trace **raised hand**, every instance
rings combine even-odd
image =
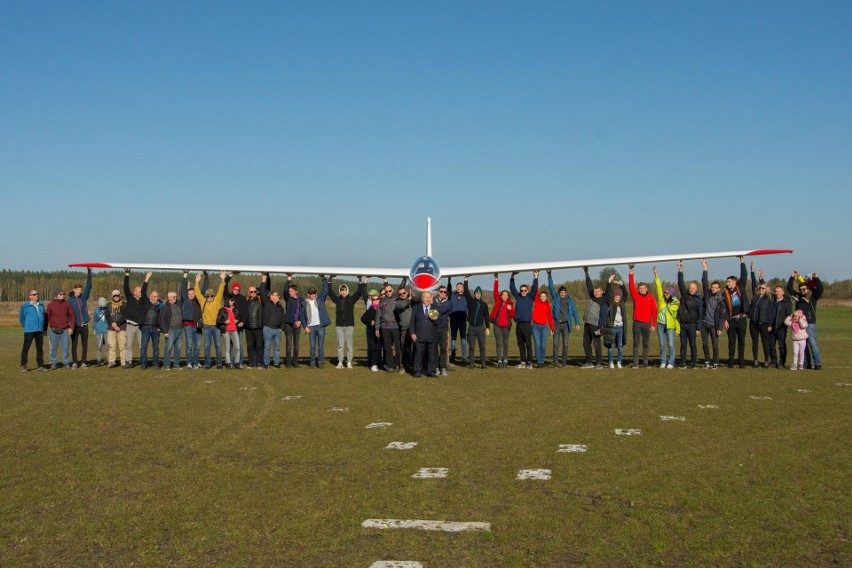
[[[704,270],[707,270],[708,266],[707,260],[706,259],[702,259],[702,265]]]

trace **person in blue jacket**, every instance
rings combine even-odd
[[[98,301],[98,305],[95,309],[92,317],[93,325],[93,329],[96,339],[96,360],[98,366],[106,365],[108,349],[107,334],[109,330],[109,314],[107,308],[107,301],[105,297],[100,297]]]
[[[580,322],[575,303],[568,294],[565,286],[560,286],[558,294],[553,284],[552,271],[548,269],[548,285],[552,299],[552,314],[555,326],[553,340],[553,363],[555,367],[563,367],[567,366],[568,348],[568,341],[571,331],[571,324],[573,320],[575,330],[580,331]],[[558,352],[561,343],[561,358]]]
[[[518,342],[520,358],[520,362],[516,367],[532,369],[532,315],[533,305],[538,289],[538,278],[539,270],[533,271],[534,278],[531,288],[521,284],[520,289],[516,288],[515,281],[516,272],[512,273],[510,279],[510,290],[515,299],[515,307],[516,337]]]
[[[309,366],[322,368],[324,364],[324,345],[326,328],[331,322],[325,304],[329,289],[328,281],[323,278],[320,292],[314,287],[309,287],[307,298],[302,299],[302,308],[300,312],[301,327],[309,335],[310,351],[310,361]]]
[[[87,364],[88,325],[90,320],[87,304],[91,290],[92,282],[92,269],[88,267],[85,288],[79,284],[74,285],[70,296],[67,301],[74,312],[75,318],[75,326],[71,333],[71,347],[72,363],[71,368],[81,367],[85,368]],[[78,359],[78,340],[82,345],[82,357]]]
[[[31,345],[35,342],[37,364],[40,371],[48,370],[44,365],[43,337],[46,333],[47,325],[45,314],[45,307],[41,301],[37,290],[31,289],[29,293],[29,300],[23,303],[20,309],[19,319],[24,332],[24,338],[21,356],[21,372],[27,372],[28,354]]]

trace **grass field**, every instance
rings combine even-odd
[[[377,560],[414,560],[430,566],[852,566],[849,432],[852,395],[852,308],[822,308],[819,315],[824,371],[607,369],[453,370],[447,379],[419,379],[358,369],[205,371],[74,370],[23,374],[19,372],[20,331],[10,327],[0,332],[0,566],[369,566]],[[362,528],[362,521],[375,518],[490,522],[490,532],[453,533]],[[551,480],[515,480],[519,469],[550,468]],[[450,468],[446,479],[412,479],[422,467]],[[586,453],[557,453],[560,444],[586,444]],[[384,449],[391,441],[418,442],[412,450]],[[614,429],[641,429],[641,435],[617,436]],[[575,334],[569,347],[575,356],[582,350]],[[393,423],[388,428],[365,428],[376,421]]]

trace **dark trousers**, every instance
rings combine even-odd
[[[88,325],[81,326],[76,326],[71,334],[71,344],[72,346],[71,351],[73,363],[83,362],[84,364],[87,360],[88,330]],[[82,358],[78,360],[77,353],[78,340],[82,345]]]
[[[531,322],[516,322],[516,337],[518,344],[521,363],[531,363],[533,355],[532,342]]]
[[[697,343],[696,338],[697,324],[691,323],[681,323],[680,344],[680,354],[681,362],[685,365],[687,360],[686,356],[687,350],[687,345],[689,346],[691,355],[691,363],[694,368],[697,362]]]
[[[782,326],[772,330],[770,339],[773,343],[773,348],[777,350],[777,357],[776,362],[782,366],[786,366],[787,348],[786,342],[787,332],[787,327]]]
[[[41,332],[25,332],[24,337],[23,346],[21,354],[21,366],[26,367],[28,360],[28,353],[33,342],[35,343],[36,349],[36,357],[38,367],[44,367],[44,357],[43,342],[44,334]]]
[[[297,327],[292,323],[284,323],[285,347],[285,359],[287,367],[299,365],[299,341],[302,333],[304,333],[301,327]]]
[[[402,354],[401,361],[403,366],[411,367],[413,363],[414,351],[414,342],[411,338],[408,328],[406,327],[405,329],[401,329],[400,333],[402,348]]]
[[[252,367],[263,365],[263,352],[264,348],[263,329],[245,329],[245,337],[247,356],[247,364]]]
[[[370,367],[379,365],[381,361],[381,342],[375,335],[375,328],[369,325],[366,329],[367,351],[367,366]]]
[[[633,323],[633,352],[634,366],[638,366],[639,363],[640,351],[639,347],[641,342],[642,349],[641,353],[644,366],[648,367],[649,346],[651,327],[650,323],[635,321]]]
[[[583,336],[583,342],[584,352],[587,364],[593,364],[602,365],[602,351],[601,336],[596,333],[598,329],[596,326],[588,323],[584,323]],[[593,359],[593,345],[595,356]]]
[[[385,363],[390,368],[400,368],[402,359],[401,346],[401,338],[398,327],[393,329],[380,329],[381,341],[383,342],[385,354]]]
[[[568,342],[571,328],[568,322],[559,322],[555,324],[553,340],[553,363],[561,362],[562,366],[567,364]],[[559,355],[559,348],[561,344],[561,358]]]
[[[485,329],[485,324],[481,324],[477,326],[471,325],[468,329],[467,337],[468,337],[470,363],[472,364],[474,360],[476,345],[479,344],[480,360],[482,366],[485,367],[486,363]]]
[[[769,325],[752,322],[748,323],[752,342],[753,360],[757,363],[759,354],[758,343],[758,339],[762,345],[764,356],[764,361],[769,361],[773,366],[777,363],[773,340],[771,334],[768,330]]]
[[[735,362],[735,351],[738,356],[737,362],[739,366],[744,366],[746,332],[748,325],[747,319],[743,316],[738,318],[731,318],[729,322],[729,328],[727,333],[728,339],[728,365],[733,366]]]
[[[160,332],[158,326],[142,325],[141,330],[140,365],[148,365],[147,354],[147,348],[149,341],[152,342],[153,348],[153,358],[152,365],[159,365],[159,336]]]
[[[457,338],[459,335],[462,342],[462,357],[467,358],[466,340],[467,341],[467,312],[452,312],[450,315],[450,331],[452,343],[452,355],[454,360],[455,358],[456,344]]]
[[[447,327],[437,329],[438,337],[437,349],[438,361],[438,368],[445,369],[449,368],[449,331]]]
[[[429,342],[419,340],[415,342],[415,353],[413,367],[414,375],[422,374],[424,357],[427,361],[426,371],[428,376],[434,376],[437,371],[437,351],[438,345],[434,342]]]
[[[705,361],[717,365],[719,361],[719,336],[715,327],[715,326],[703,323],[701,328],[702,336],[703,349]],[[712,356],[711,353],[711,346],[712,348]]]

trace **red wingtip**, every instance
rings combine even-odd
[[[75,267],[96,268],[113,268],[113,266],[109,264],[103,263],[75,263],[67,265],[70,267]]]
[[[747,256],[764,255],[791,253],[793,252],[793,250],[785,249],[761,249],[759,250],[752,251],[747,254]]]

